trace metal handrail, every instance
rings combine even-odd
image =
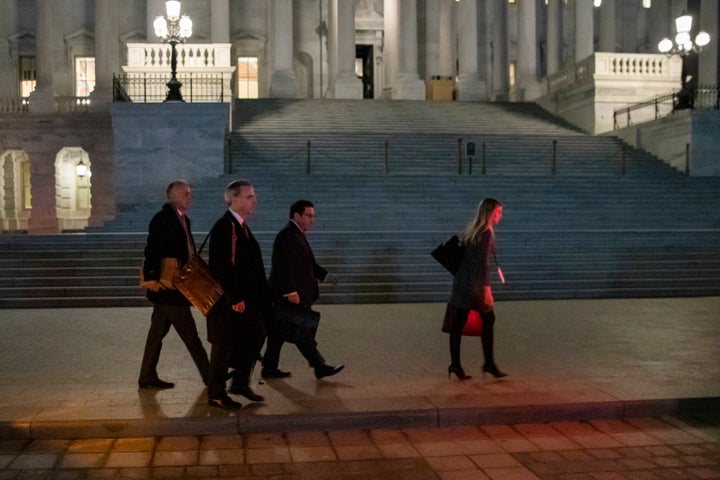
[[[667,116],[681,109],[720,109],[720,86],[703,85],[688,91],[681,90],[646,101],[615,110],[613,114],[613,121],[615,130],[650,121]],[[633,112],[647,112],[648,107],[654,109],[650,115],[640,113],[633,118]],[[620,124],[624,116],[625,122]]]

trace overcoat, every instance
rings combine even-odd
[[[211,230],[209,244],[209,267],[214,277],[221,285],[224,291],[224,295],[207,315],[208,339],[210,343],[257,348],[257,343],[261,346],[266,334],[266,321],[270,318],[271,312],[270,294],[259,244],[249,229],[246,237],[240,224],[228,210],[214,225]],[[241,313],[232,311],[231,307],[241,301],[245,301],[245,311]]]

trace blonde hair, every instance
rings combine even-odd
[[[469,244],[481,233],[488,229],[492,229],[492,225],[490,225],[490,219],[494,210],[503,204],[501,202],[493,198],[485,198],[479,204],[475,218],[470,222],[467,225],[461,235],[460,239],[462,244]]]

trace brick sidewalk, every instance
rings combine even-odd
[[[218,436],[190,436],[0,441],[0,478],[65,479],[69,478],[138,479],[174,478],[193,479],[235,478],[260,480],[281,479],[367,479],[418,480],[431,479],[454,480],[539,480],[720,479],[720,417],[692,421],[669,417],[614,420],[426,428],[291,432]]]

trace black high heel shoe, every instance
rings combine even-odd
[[[472,375],[467,375],[464,371],[462,367],[458,365],[453,365],[451,364],[448,368],[448,378],[450,378],[452,373],[453,373],[459,378],[457,379],[463,380],[470,379]]]
[[[483,371],[484,373],[488,373],[495,377],[496,378],[501,378],[507,376],[507,374],[503,372],[499,371],[499,370],[496,365],[492,364],[488,365],[489,364],[485,364],[483,367]]]

